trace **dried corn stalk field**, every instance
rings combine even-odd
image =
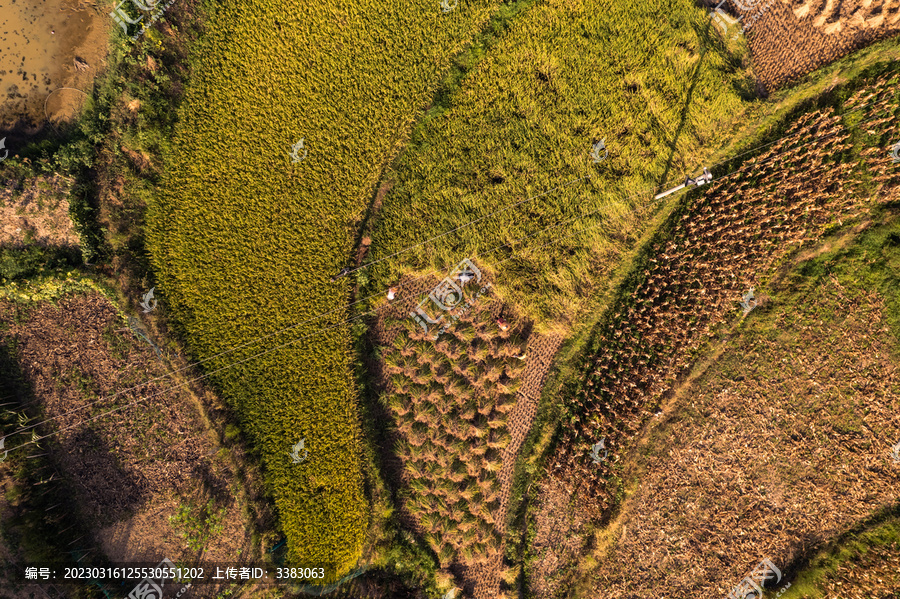
[[[537,411],[537,397],[561,338],[536,334],[530,322],[512,315],[503,300],[486,294],[435,342],[408,317],[409,311],[439,282],[433,277],[405,276],[397,285],[397,296],[393,304],[381,306],[373,331],[382,349],[377,376],[384,391],[383,400],[393,419],[393,476],[404,498],[399,513],[404,525],[423,537],[439,558],[441,568],[452,577],[466,596],[503,597],[500,587],[503,574],[503,538],[515,459]],[[501,331],[495,320],[502,315],[510,329]]]
[[[626,508],[627,519],[617,543],[594,576],[593,585],[607,597],[649,596],[662,588],[676,596],[725,596],[757,562],[768,557],[787,574],[794,574],[792,564],[812,548],[896,499],[900,469],[890,462],[887,436],[898,429],[896,409],[900,400],[900,371],[897,366],[897,343],[884,320],[880,294],[829,279],[804,293],[800,307],[771,306],[771,317],[752,321],[720,361],[690,389],[682,403],[683,415],[663,424],[662,437],[652,446],[641,487]],[[767,333],[770,326],[780,332],[777,341]]]
[[[763,87],[770,91],[786,85],[826,64],[879,40],[896,35],[900,30],[898,20],[900,5],[893,0],[837,2],[832,0],[740,0],[729,0],[731,11],[746,23],[752,23],[747,32],[749,45],[756,74]]]
[[[640,432],[715,336],[731,326],[743,326],[738,302],[749,287],[770,281],[793,249],[816,241],[831,226],[854,219],[897,198],[898,175],[890,156],[900,111],[895,74],[889,73],[859,90],[839,106],[826,106],[799,116],[765,151],[696,193],[651,246],[644,263],[598,330],[567,408],[573,425],[564,427],[537,497],[533,558],[528,567],[529,587],[537,597],[553,597],[567,587],[583,553],[588,523],[608,520],[617,504],[616,494],[637,451]],[[889,500],[896,476],[876,468],[872,448],[853,458],[862,465],[848,481],[829,480],[849,457],[833,453],[837,465],[826,466],[819,457],[798,469],[798,454],[819,452],[809,439],[821,439],[809,417],[821,413],[797,401],[798,381],[816,382],[811,388],[843,395],[856,384],[866,391],[858,406],[871,412],[873,428],[891,420],[878,401],[897,406],[896,357],[890,358],[890,336],[884,325],[873,326],[873,358],[853,363],[864,350],[864,322],[880,323],[877,294],[857,299],[830,281],[806,303],[813,307],[832,299],[827,309],[846,317],[829,333],[816,313],[780,314],[778,327],[800,339],[786,357],[773,345],[764,355],[759,345],[735,348],[733,369],[761,370],[772,373],[778,360],[781,373],[744,390],[743,376],[718,385],[708,381],[691,388],[691,400],[691,418],[675,418],[665,446],[650,459],[636,496],[626,504],[619,540],[596,574],[596,589],[608,597],[649,596],[663,589],[677,596],[726,591],[743,576],[742,572],[764,557],[790,562],[818,541]],[[760,464],[774,470],[777,462],[815,479],[804,484],[807,494],[781,484],[798,478],[786,472],[776,481]],[[610,457],[596,465],[588,453],[603,438]],[[761,524],[765,512],[784,509],[780,527]],[[819,509],[838,488],[840,508],[827,515]],[[749,314],[749,322],[772,307],[769,296],[757,294],[758,312]],[[746,481],[762,477],[768,490],[765,495]],[[720,477],[728,483],[711,487],[702,477]],[[771,437],[773,430],[789,432],[787,440]]]

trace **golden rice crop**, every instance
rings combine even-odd
[[[351,224],[362,215],[383,163],[397,151],[453,55],[487,19],[496,2],[470,3],[444,15],[436,1],[331,2],[327,1],[273,3],[251,0],[221,5],[192,60],[193,79],[185,94],[166,164],[163,193],[147,214],[147,238],[152,262],[180,333],[241,419],[253,447],[259,452],[289,549],[289,560],[298,564],[336,564],[335,577],[352,569],[360,556],[367,522],[359,458],[360,430],[356,410],[348,326],[339,323],[345,316],[346,278],[333,285],[328,278],[346,264],[353,238]],[[309,454],[303,462],[294,464],[290,448],[303,438]],[[288,153],[303,138],[306,157],[295,163]],[[252,356],[291,343],[260,357]],[[241,360],[240,366],[218,371]]]
[[[396,184],[386,196],[373,231],[372,258],[377,259],[478,218],[483,221],[379,264],[370,281],[372,291],[394,283],[406,271],[444,270],[466,257],[475,259],[497,274],[498,293],[543,327],[548,321],[573,319],[595,293],[620,254],[638,238],[645,210],[672,157],[669,181],[697,171],[708,151],[730,135],[731,124],[747,107],[738,92],[746,74],[737,71],[723,46],[710,31],[709,12],[689,1],[650,0],[646,2],[562,1],[538,2],[514,20],[507,36],[491,48],[459,85],[447,110],[424,123],[393,174]],[[590,158],[593,143],[603,140],[610,155],[597,164]],[[541,196],[513,209],[491,213],[537,195]]]

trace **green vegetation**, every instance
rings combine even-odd
[[[29,149],[35,156],[53,154],[53,167],[79,176],[71,207],[87,260],[128,254],[145,268],[142,212],[116,215],[134,228],[101,231],[92,179],[99,169],[94,150],[100,144],[135,171],[116,172],[140,205],[149,205],[147,238],[153,266],[178,331],[241,417],[248,440],[260,455],[295,563],[338,563],[337,577],[353,570],[362,551],[366,517],[383,520],[382,559],[426,587],[435,567],[417,539],[386,524],[393,516],[380,496],[382,515],[366,514],[361,467],[376,462],[361,443],[349,326],[345,322],[348,279],[332,285],[327,276],[344,267],[382,171],[404,146],[409,128],[434,95],[433,104],[390,176],[398,182],[376,216],[370,260],[386,256],[478,217],[486,220],[358,274],[364,295],[379,292],[408,270],[446,270],[464,256],[475,258],[498,277],[497,289],[543,328],[567,329],[582,314],[580,329],[591,328],[598,295],[609,283],[609,273],[636,244],[660,206],[648,202],[655,191],[699,167],[742,115],[759,109],[748,100],[750,84],[710,29],[707,12],[689,3],[590,3],[576,7],[524,0],[499,6],[488,0],[441,15],[434,0],[416,6],[310,5],[291,0],[288,5],[223,6],[195,55],[186,101],[179,109],[178,80],[170,71],[147,69],[120,39],[110,58],[114,75],[102,79],[67,144],[48,142]],[[81,287],[82,282],[20,281],[74,264],[71,256],[32,249],[0,252],[0,276],[17,282],[0,289],[0,295],[31,303]],[[192,548],[200,547],[218,524],[210,506],[187,506],[173,519]],[[430,545],[440,554],[437,529],[451,521],[456,528],[479,529],[480,519],[447,510],[444,522],[431,520]],[[486,463],[496,471],[505,437],[487,438]],[[589,161],[590,144],[604,138],[611,155],[598,166]],[[290,448],[303,437],[311,457],[299,465],[291,463]],[[309,154],[302,163],[292,163],[287,152],[302,136]],[[411,463],[437,461],[426,449],[408,446]],[[516,209],[489,216],[495,209],[548,192]],[[144,107],[131,116],[123,107],[128,98],[141,98]],[[141,43],[160,48],[160,34],[150,29]],[[472,430],[488,430],[499,420],[479,419]],[[544,410],[538,425],[554,422],[558,414]],[[530,439],[528,447],[547,447],[548,437]],[[889,247],[880,258],[897,267]],[[435,411],[421,410],[422,419],[438,419]],[[229,426],[226,439],[238,438],[239,429]],[[471,472],[451,474],[471,483]],[[405,433],[423,432],[407,421]],[[584,337],[566,349],[576,354]],[[489,544],[487,533],[472,546]],[[525,492],[519,477],[515,498]]]
[[[94,277],[85,276],[75,271],[68,271],[65,276],[48,273],[39,273],[28,278],[10,281],[0,286],[0,298],[8,299],[23,304],[31,304],[46,301],[57,301],[66,294],[73,293],[97,291],[113,301],[116,295],[109,287],[96,281]]]
[[[859,570],[861,577],[868,578],[868,574],[863,567],[869,561],[879,562],[879,557],[888,557],[900,555],[900,509],[895,507],[879,514],[842,535],[810,559],[803,570],[797,574],[789,589],[779,599],[823,599],[831,595],[822,588],[824,581],[837,577],[839,568],[848,567]],[[885,565],[888,576],[892,567],[888,561]],[[774,598],[775,594],[770,592],[769,596]]]
[[[848,244],[845,237],[833,237],[833,246],[815,258],[802,262],[783,285],[794,291],[792,301],[799,303],[816,294],[816,289],[824,280],[833,277],[843,286],[859,292],[877,291],[884,301],[882,316],[900,345],[900,219],[896,202],[873,207],[871,215],[874,224]],[[823,314],[822,318],[841,319],[839,314]]]
[[[381,355],[370,346],[371,339],[364,330],[354,327],[353,333],[356,358],[354,363],[362,400],[360,404],[362,426],[364,433],[363,452],[366,493],[372,512],[365,546],[366,550],[360,563],[369,567],[365,574],[349,582],[346,596],[353,596],[353,589],[358,585],[380,581],[398,596],[405,593],[400,590],[423,589],[431,597],[445,594],[449,583],[441,580],[433,554],[425,541],[402,526],[395,509],[398,501],[396,489],[390,489],[382,473],[389,455],[383,448],[389,447],[392,432],[389,420],[379,402],[379,393],[361,357],[368,354]]]
[[[62,247],[45,247],[37,245],[28,245],[23,248],[0,247],[0,283],[10,280],[23,279],[52,270],[62,274],[63,270],[79,266],[81,261],[81,254],[76,248]]]
[[[841,237],[824,239],[826,251],[819,257],[800,265],[776,300],[779,305],[807,303],[826,282],[835,281],[849,294],[877,290],[884,299],[883,315],[900,341],[900,232],[895,202],[876,196],[877,190],[900,183],[900,176],[884,158],[884,150],[900,131],[896,115],[900,113],[900,95],[895,90],[899,78],[895,63],[881,63],[855,71],[856,78],[845,87],[830,90],[784,111],[780,122],[770,122],[766,134],[751,145],[766,146],[753,157],[745,156],[732,159],[724,170],[740,169],[723,190],[717,183],[700,192],[684,195],[668,220],[638,254],[622,284],[617,287],[614,306],[579,348],[585,361],[582,381],[574,380],[571,371],[544,388],[556,395],[560,386],[569,385],[563,395],[573,398],[592,386],[590,411],[614,414],[617,423],[625,412],[609,404],[627,397],[625,393],[608,393],[604,386],[616,362],[626,364],[626,360],[602,361],[601,351],[615,355],[618,344],[608,331],[644,320],[645,289],[660,284],[660,270],[672,296],[677,296],[683,282],[697,282],[706,291],[703,306],[691,305],[690,301],[673,302],[683,313],[649,320],[656,325],[652,332],[626,344],[626,349],[649,350],[653,346],[638,339],[659,339],[666,328],[696,325],[696,316],[718,301],[717,290],[725,288],[709,275],[697,277],[695,271],[714,255],[719,265],[726,265],[743,251],[771,257],[772,263],[756,273],[768,294],[780,266],[790,266],[797,253],[787,250],[791,220],[800,216],[805,237],[839,233]],[[539,471],[532,464],[547,457],[545,438],[566,429],[545,418],[557,408],[545,400],[541,414],[547,424],[532,430],[527,461],[518,465],[516,502],[521,502],[522,486]],[[814,405],[810,413],[841,432],[859,427],[859,415],[848,405],[834,405],[828,411]],[[641,362],[633,360],[623,370],[641,389],[637,395],[645,404],[632,411],[642,423],[649,416],[655,396],[643,390],[651,386],[640,384]],[[712,236],[702,234],[723,204],[740,208],[740,218],[726,218]],[[848,229],[866,212],[877,224],[847,247]],[[687,364],[709,349],[690,335],[682,335],[680,345],[695,345]],[[746,226],[739,248],[724,248],[735,226]],[[777,216],[765,230],[758,230],[758,209]],[[719,328],[711,318],[710,337],[731,327]],[[821,319],[843,320],[841,314],[820,314]],[[520,503],[516,513],[521,523],[526,508]],[[796,139],[775,143],[776,139],[790,133]],[[838,193],[825,183],[842,181]],[[651,370],[657,377],[667,374],[666,367]],[[798,203],[808,202],[815,197],[816,206],[798,207]],[[773,245],[768,239],[776,232],[781,243]],[[776,206],[785,197],[791,197],[789,206]],[[754,346],[752,333],[745,333],[748,346]],[[591,430],[590,422],[577,427],[577,431]],[[522,543],[515,554],[528,556]],[[795,191],[793,197],[781,191],[785,186]],[[673,263],[680,272],[667,272]]]
[[[205,504],[199,504],[189,501],[180,505],[177,513],[169,518],[173,526],[184,539],[189,548],[196,552],[205,548],[207,542],[223,531],[222,521],[226,512],[226,508],[215,509],[215,501],[211,499]]]
[[[863,149],[886,145],[892,133],[886,129],[874,136],[858,127],[860,120],[886,116],[895,109],[884,107],[894,96],[881,94],[872,114],[849,110],[843,106],[848,98],[871,83],[874,78],[887,74],[888,78],[879,85],[879,91],[894,84],[891,74],[893,62],[878,62],[865,51],[859,65],[846,58],[841,65],[845,71],[841,77],[831,69],[810,81],[805,81],[793,100],[787,94],[779,99],[780,104],[759,120],[765,123],[751,128],[761,135],[751,139],[742,136],[729,148],[730,152],[718,151],[720,157],[731,155],[721,166],[723,174],[750,163],[775,140],[784,136],[798,119],[818,109],[835,109],[849,132],[857,153]],[[620,322],[625,309],[640,308],[632,295],[645,282],[649,269],[655,269],[652,262],[659,248],[678,241],[676,226],[695,210],[703,208],[696,192],[680,195],[660,213],[644,235],[642,241],[619,266],[613,278],[612,292],[593,319],[594,326],[571,338],[560,351],[555,372],[544,389],[568,388],[567,395],[575,395],[582,385],[578,380],[585,367],[577,365],[595,354],[604,341],[599,335],[600,330],[615,324],[611,307],[616,306]],[[538,443],[538,439],[549,434],[547,429],[554,429],[561,412],[553,391],[554,402],[543,401],[534,428],[523,449],[523,455],[532,455],[532,446],[539,445],[538,454],[547,448],[547,443]],[[861,196],[873,192],[886,177],[854,172],[854,177],[861,176],[859,192]],[[850,161],[845,150],[825,159],[830,163]],[[837,88],[825,85],[846,77],[850,79],[847,85]],[[824,229],[826,233],[846,222],[832,219]],[[885,48],[882,43],[880,52],[889,58],[898,52],[896,48]],[[798,165],[794,162],[785,165],[795,170]],[[789,260],[791,255],[785,255],[781,260]],[[747,148],[757,148],[748,154]],[[528,470],[534,472],[533,466],[529,465]]]
[[[498,276],[501,295],[521,308],[544,329],[579,316],[606,281],[604,276],[639,233],[648,212],[657,209],[648,202],[668,171],[673,179],[698,169],[708,150],[730,133],[727,126],[743,112],[750,84],[710,29],[708,13],[691,3],[650,2],[577,5],[537,4],[513,21],[506,36],[494,45],[460,83],[447,110],[425,121],[413,134],[413,143],[390,174],[397,184],[386,197],[372,232],[372,259],[382,258],[478,218],[484,220],[370,268],[364,295],[387,287],[407,270],[444,272],[465,257],[475,258]],[[590,159],[591,144],[604,138],[610,155],[597,166]],[[505,206],[541,195],[513,209],[491,214]]]

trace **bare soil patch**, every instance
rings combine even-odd
[[[36,177],[28,180],[21,189],[17,189],[13,181],[8,181],[6,186],[0,190],[0,245],[9,245],[18,246],[32,241],[42,245],[65,246],[78,246],[79,238],[70,219],[68,196],[72,186],[72,181],[59,175]]]

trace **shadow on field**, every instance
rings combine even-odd
[[[828,558],[834,559],[850,549],[852,545],[862,542],[860,537],[900,518],[900,502],[896,502],[892,505],[885,506],[823,544],[814,542],[808,543],[806,549],[793,560],[784,566],[783,571],[791,573],[777,584],[782,587],[787,582],[795,582],[808,571],[817,569],[819,558],[824,554]],[[877,552],[874,546],[870,546],[872,550]],[[853,556],[849,559],[858,559]]]
[[[421,591],[409,587],[398,581],[395,575],[381,568],[369,570],[363,575],[349,582],[340,588],[325,595],[330,599],[346,599],[375,598],[384,597],[392,599],[422,599]]]
[[[398,493],[402,483],[403,462],[393,449],[398,438],[395,429],[395,422],[388,410],[378,399],[382,390],[370,385],[365,395],[367,415],[369,419],[369,428],[379,449],[376,453],[378,464],[390,492],[392,501],[397,508],[403,526],[413,532],[417,542],[423,547],[428,546],[418,534],[414,521],[402,506]],[[373,357],[374,347],[373,340],[367,337],[364,342],[366,346],[364,368],[370,376],[369,380],[380,380],[382,376],[381,362]]]
[[[409,534],[417,547],[428,554],[438,564],[438,557],[421,535],[418,525],[406,509],[400,495],[402,483],[403,463],[394,449],[397,439],[396,426],[393,418],[388,409],[378,400],[382,391],[374,381],[382,380],[382,364],[375,354],[374,323],[368,322],[370,332],[362,337],[358,342],[360,360],[358,364],[360,387],[363,391],[360,395],[361,417],[365,436],[371,441],[376,466],[381,473],[385,485],[390,495],[391,504],[395,509],[397,524]],[[367,476],[365,487],[366,494],[371,498],[375,492],[371,487]]]
[[[84,560],[79,565],[68,556],[72,547],[90,544],[89,527],[81,514],[70,484],[61,477],[49,453],[26,443],[31,434],[12,435],[13,431],[19,429],[16,415],[24,413],[35,415],[35,410],[29,408],[37,403],[34,390],[20,364],[15,347],[15,340],[3,334],[9,321],[11,308],[0,309],[0,396],[3,400],[3,410],[0,414],[0,430],[4,435],[6,455],[0,468],[0,478],[5,488],[6,498],[0,498],[0,523],[4,542],[12,557],[0,567],[0,589],[6,590],[22,588],[21,573],[26,565],[42,562],[69,566],[97,564],[95,559]],[[70,589],[84,597],[94,597],[85,584],[74,584]],[[19,323],[24,317],[16,304],[13,318]],[[35,590],[25,584],[25,590]]]
[[[62,451],[69,454],[78,454],[82,457],[78,461],[81,471],[77,477],[85,483],[82,488],[83,493],[90,498],[89,503],[97,506],[99,512],[93,515],[97,527],[101,528],[113,523],[122,518],[142,503],[145,498],[141,488],[140,481],[120,467],[112,449],[107,442],[88,426],[79,431],[61,447]]]
[[[678,140],[682,132],[690,106],[692,96],[698,80],[701,67],[708,48],[704,46],[692,77],[691,84],[680,117],[679,125],[670,144],[670,154],[667,160],[665,169],[656,192],[657,194],[662,192],[666,186],[666,182],[671,168]],[[710,25],[707,25],[707,33],[708,31]]]

